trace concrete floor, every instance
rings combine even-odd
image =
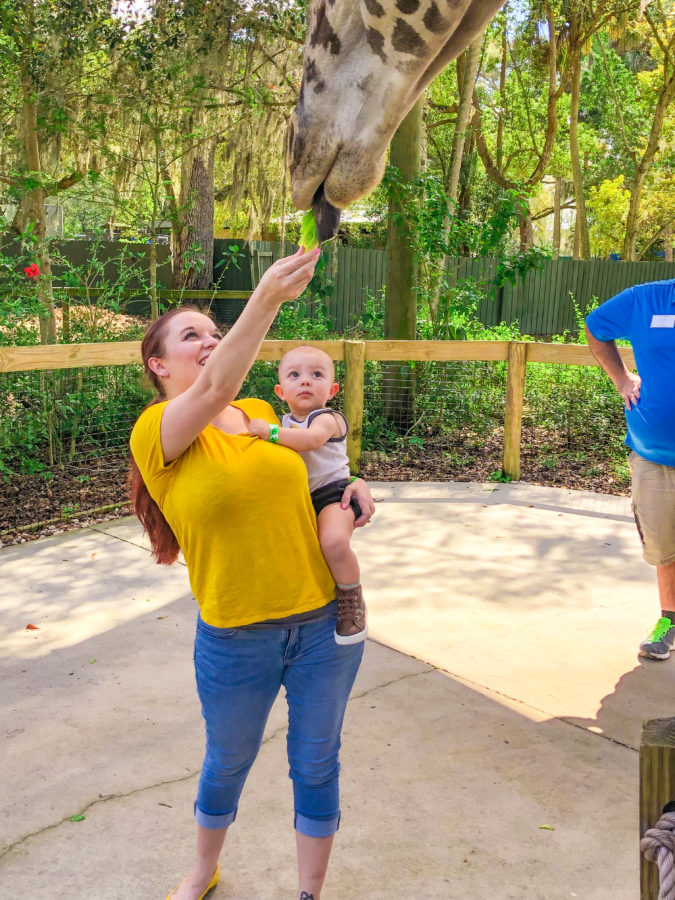
[[[674,715],[675,660],[659,663],[638,659],[636,645],[659,615],[654,570],[643,563],[627,499],[517,484],[377,484],[377,517],[355,537],[369,607],[371,637],[348,711],[343,740],[343,818],[322,900],[506,900],[571,898],[637,900],[638,890],[638,751],[642,720]],[[9,898],[162,900],[190,866],[193,841],[191,811],[202,753],[202,727],[193,681],[191,650],[195,611],[184,566],[155,567],[135,519],[128,519],[1,550],[0,665],[3,732],[0,868],[0,896]],[[295,872],[291,792],[285,757],[285,702],[280,698],[272,712],[261,752],[244,791],[237,823],[228,836],[215,900],[294,900]]]

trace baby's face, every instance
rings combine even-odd
[[[316,348],[303,347],[291,351],[284,356],[279,368],[279,382],[275,388],[275,392],[288,406],[292,414],[299,418],[305,417],[314,410],[323,408],[329,400],[337,393],[338,387],[334,380],[334,369],[333,362],[327,354]]]

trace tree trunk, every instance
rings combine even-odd
[[[503,136],[506,107],[506,96],[505,91],[507,64],[507,9],[505,8],[504,12],[505,18],[504,27],[502,31],[501,46],[501,56],[499,86],[499,94],[500,100],[497,124],[496,147],[496,167],[501,170],[503,165]]]
[[[250,242],[254,240],[258,226],[258,217],[254,202],[252,199],[249,203],[248,219],[246,229],[245,239]]]
[[[663,244],[664,242],[665,260],[667,262],[673,262],[673,233],[672,224],[669,224],[664,231]]]
[[[476,155],[475,150],[475,142],[473,131],[471,131],[465,144],[465,151],[460,178],[460,185],[458,197],[458,210],[460,217],[466,219],[471,215],[473,195],[472,194],[472,179],[471,175],[472,169]],[[469,255],[469,251],[467,247],[462,251],[462,255]]]
[[[664,82],[659,94],[650,133],[645,151],[641,158],[636,161],[636,169],[631,190],[630,204],[626,224],[626,228],[623,251],[623,259],[632,262],[635,258],[641,200],[645,179],[650,169],[657,151],[661,133],[668,107],[675,97],[675,71],[671,72],[670,77],[664,77]]]
[[[570,135],[569,139],[575,202],[576,206],[576,226],[579,234],[580,250],[581,259],[590,260],[590,241],[583,186],[583,178],[579,151],[578,136],[578,123],[580,94],[581,54],[572,62],[571,97],[571,103],[569,127]]]
[[[151,309],[151,318],[154,322],[159,316],[159,308],[157,292],[157,263],[156,240],[156,230],[154,221],[153,220],[149,256],[149,289]]]
[[[523,206],[522,210],[519,216],[519,247],[521,252],[525,252],[533,247],[533,237],[532,218],[531,213],[527,199],[523,198],[522,202]]]
[[[417,267],[414,257],[410,231],[398,199],[392,198],[389,204],[389,221],[388,230],[386,300],[384,329],[386,338],[398,340],[413,340],[416,336],[417,301],[416,293]],[[414,408],[414,370],[407,364],[394,363],[385,366],[383,395],[386,417],[399,431],[406,432],[412,424]],[[390,164],[400,170],[403,183],[411,182],[419,172],[424,100],[421,96],[399,126],[392,139],[390,151]]]
[[[450,160],[444,185],[446,195],[451,204],[453,213],[457,214],[457,203],[461,171],[464,158],[465,149],[471,140],[470,129],[470,119],[472,100],[480,58],[483,35],[482,32],[457,60],[457,77],[459,96],[459,103]],[[441,295],[446,285],[445,273],[447,265],[447,256],[444,255],[438,270],[435,274],[436,283],[432,296],[429,301],[431,318],[434,323],[438,321]],[[443,223],[444,234],[448,235],[450,230],[450,220],[446,217]]]
[[[37,280],[37,295],[42,308],[39,314],[40,336],[42,344],[56,344],[56,326],[52,283],[51,260],[46,235],[46,219],[45,204],[48,194],[43,187],[37,186],[24,192],[21,199],[20,208],[25,219],[22,224],[22,234],[29,223],[33,225],[32,239],[38,259],[40,274]],[[33,80],[25,69],[22,79],[22,132],[24,161],[27,173],[42,174],[39,140],[36,96],[36,90]]]
[[[553,208],[553,229],[552,252],[552,258],[555,260],[559,259],[560,254],[561,236],[561,213],[562,191],[562,177],[555,177]]]
[[[284,148],[282,162],[282,178],[281,201],[281,216],[279,240],[282,246],[282,254],[285,255],[286,229],[286,209],[288,186],[288,136],[284,140]]]
[[[214,170],[216,139],[212,137],[203,140],[183,156],[181,167],[181,183],[178,214],[181,224],[175,249],[172,276],[173,287],[202,290],[209,289],[213,282],[213,231],[215,202],[214,195]]]
[[[448,198],[455,204],[457,199],[461,168],[465,146],[467,141],[472,99],[480,58],[483,34],[481,33],[460,57],[457,61],[457,72],[459,95],[459,104],[453,140],[450,163],[447,174],[445,188]]]

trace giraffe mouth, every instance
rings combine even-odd
[[[328,201],[325,195],[323,182],[316,192],[312,201],[312,208],[314,212],[317,236],[320,243],[330,240],[337,235],[339,227],[341,215],[341,209],[335,206]]]

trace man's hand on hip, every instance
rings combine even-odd
[[[617,389],[621,395],[624,401],[626,409],[630,410],[639,400],[641,388],[641,379],[639,375],[628,371],[620,382],[616,384]]]

